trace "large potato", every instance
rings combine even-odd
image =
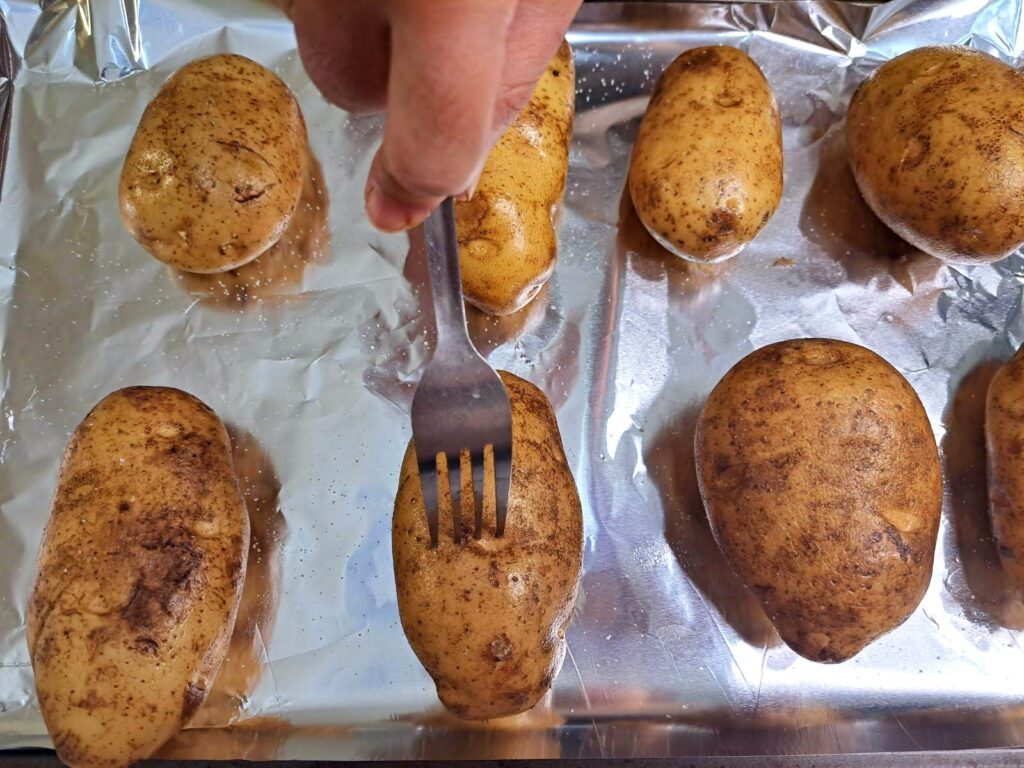
[[[218,417],[198,399],[176,389],[135,386],[115,392],[100,402],[77,428],[68,445],[38,559],[36,580],[28,608],[28,640],[41,712],[60,758],[72,766],[123,766],[150,755],[186,723],[203,700],[227,649],[244,577],[250,532],[245,506],[235,478],[228,436]]]
[[[413,444],[406,452],[393,517],[393,551],[400,617],[411,646],[435,682],[442,704],[462,718],[480,720],[516,714],[531,708],[550,687],[561,666],[566,647],[564,637],[576,597],[582,560],[582,511],[574,481],[563,452],[559,431],[550,403],[539,389],[518,377],[501,372],[512,406],[514,458],[505,535],[495,539],[493,502],[485,505],[485,533],[479,540],[473,537],[473,515],[468,507],[460,512],[455,541],[450,496],[441,497],[439,546],[431,549]],[[447,488],[447,476],[443,471],[440,488]],[[461,475],[468,480],[468,464]]]
[[[225,272],[253,260],[280,239],[295,211],[307,173],[308,153],[305,124],[299,107],[286,85],[274,74],[252,60],[236,55],[217,55],[190,62],[170,78],[144,112],[125,159],[119,189],[122,221],[135,238],[156,258],[182,270],[199,273]]]
[[[554,216],[565,186],[574,111],[574,66],[570,47],[564,42],[538,83],[528,104],[504,133],[488,157],[472,199],[455,203],[464,295],[469,302],[491,315],[511,314],[526,305],[549,279],[557,261]]]
[[[985,424],[988,480],[989,513],[1003,568],[1013,589],[1020,595],[1024,595],[1024,346],[1012,359],[995,374],[989,387],[986,403]]]
[[[903,377],[879,356],[857,345],[826,339],[785,341],[753,352],[733,367],[712,392],[698,421],[695,442],[698,482],[715,539],[733,568],[760,599],[784,641],[800,654],[812,660],[832,662],[847,660],[876,638],[898,626],[915,610],[929,583],[942,501],[940,462],[928,418],[916,394]]]
[[[881,220],[912,245],[950,263],[983,263],[1005,258],[1024,242],[1024,75],[986,54],[964,48],[945,46],[915,49],[882,65],[856,91],[849,107],[847,132],[852,169],[864,198]]]
[[[692,49],[678,56],[660,77],[640,126],[629,168],[628,187],[636,212],[650,234],[668,250],[689,260],[713,263],[735,255],[763,228],[778,206],[784,181],[780,114],[770,87],[757,65],[741,50],[724,46]]]

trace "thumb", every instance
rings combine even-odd
[[[391,31],[392,55],[388,84],[388,103],[383,142],[372,164],[366,188],[366,211],[373,224],[384,231],[397,231],[417,225],[447,196],[462,196],[475,183],[494,140],[493,114],[503,70],[506,37],[516,7],[513,0],[482,2],[475,0],[395,0]]]

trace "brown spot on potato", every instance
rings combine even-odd
[[[488,647],[488,657],[495,662],[500,662],[504,661],[510,657],[514,650],[511,642],[506,633],[501,633],[492,641]]]
[[[207,694],[206,690],[190,682],[186,686],[183,698],[181,721],[184,725],[188,722],[205,699]]]

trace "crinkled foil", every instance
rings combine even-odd
[[[381,121],[349,116],[324,102],[301,69],[291,27],[271,4],[250,0],[0,0],[9,41],[0,46],[0,105],[7,151],[0,224],[0,747],[46,746],[25,639],[25,608],[61,453],[73,428],[102,396],[128,384],[174,385],[202,397],[230,424],[255,539],[243,603],[229,658],[194,725],[164,748],[163,756],[273,758],[543,758],[837,753],[1007,747],[1024,744],[1024,606],[1008,602],[984,515],[981,398],[994,366],[1022,341],[1022,258],[974,268],[950,267],[914,251],[890,233],[862,203],[847,166],[843,113],[853,89],[881,61],[925,43],[966,43],[1015,64],[1024,49],[1021,0],[897,0],[879,8],[825,1],[746,4],[640,3],[586,5],[571,33],[578,70],[578,107],[568,186],[559,221],[559,265],[547,290],[518,316],[495,321],[473,314],[472,333],[493,363],[539,383],[555,404],[586,515],[585,572],[564,667],[541,707],[512,721],[470,726],[444,714],[399,625],[390,552],[390,515],[409,424],[406,409],[426,356],[428,326],[417,300],[424,264],[405,237],[374,233],[362,215],[362,186]],[[931,588],[910,620],[845,664],[824,666],[799,659],[781,643],[756,601],[731,574],[711,539],[695,485],[692,444],[695,416],[710,387],[743,355],[771,341],[823,335],[866,344],[895,364],[921,395],[946,458],[947,498]],[[118,221],[117,181],[123,157],[144,107],[171,72],[195,57],[225,51],[246,54],[272,68],[296,91],[321,170],[309,180],[303,217],[283,244],[250,266],[222,278],[183,277],[146,255]],[[778,98],[785,126],[785,193],[778,212],[753,244],[724,266],[703,269],[667,255],[645,234],[622,191],[629,152],[648,95],[665,64],[687,47],[716,43],[740,46],[761,65]]]

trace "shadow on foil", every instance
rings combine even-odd
[[[254,729],[266,730],[265,718],[252,718],[245,721],[245,729],[225,729],[243,718],[251,694],[265,668],[281,592],[280,549],[288,531],[278,501],[280,483],[268,457],[254,438],[243,430],[229,426],[236,472],[245,499],[251,527],[251,542],[244,585],[234,628],[226,657],[206,699],[189,724],[189,729],[178,734],[160,753],[163,758],[195,754],[193,745],[201,743],[203,757],[213,757],[222,741],[226,754],[237,756],[247,734]],[[265,749],[269,740],[264,736],[261,748]],[[269,757],[272,752],[261,752],[262,756]]]
[[[767,647],[779,643],[777,634],[754,595],[746,589],[725,560],[712,536],[697,484],[694,451],[694,430],[703,403],[696,402],[677,410],[644,450],[644,463],[662,499],[665,538],[679,565],[693,584],[743,640],[756,647]],[[669,253],[652,238],[641,223],[630,201],[628,193],[624,193],[620,207],[619,252],[629,254],[631,267],[642,277],[653,279],[666,274],[672,303],[683,302],[687,308],[686,313],[697,321],[715,308],[723,290],[721,279],[730,269],[730,261],[715,265],[693,264]]]
[[[986,396],[990,382],[1003,363],[998,359],[986,359],[968,372],[956,388],[944,417],[946,431],[941,445],[955,545],[947,545],[945,554],[948,590],[970,620],[984,624],[995,622],[1010,629],[1024,629],[1024,605],[1014,598],[1000,561],[988,514],[984,421]]]
[[[850,167],[844,124],[831,129],[821,142],[820,164],[800,214],[800,232],[846,268],[847,279],[856,283],[867,283],[881,273],[888,273],[909,291],[913,291],[913,282],[909,274],[909,265],[913,260],[930,258],[901,239],[874,214],[861,195]]]

